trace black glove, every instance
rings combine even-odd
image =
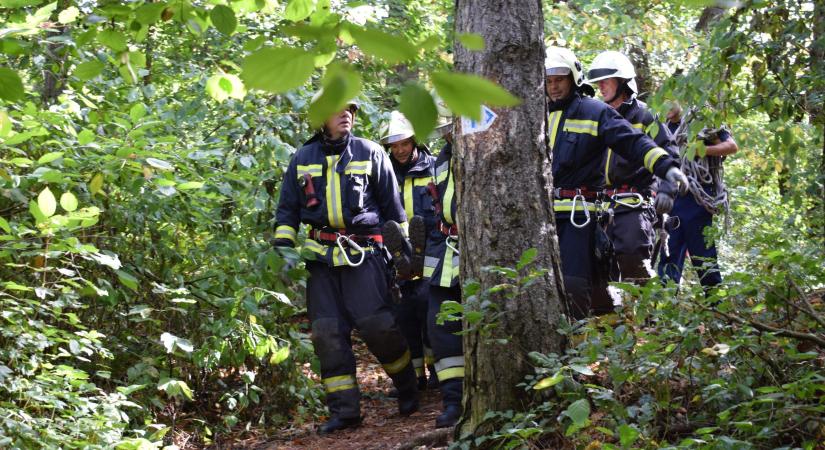
[[[662,192],[658,192],[655,197],[654,204],[657,215],[662,215],[668,213],[672,210],[674,203],[673,197],[666,193]]]
[[[290,240],[288,245],[275,245],[275,241],[282,241],[279,239],[274,239],[273,242],[274,248],[284,262],[283,270],[289,271],[295,268],[300,260],[300,256],[293,246]]]

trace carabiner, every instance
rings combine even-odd
[[[460,252],[456,245],[454,246],[450,243],[451,239],[455,240],[456,244],[458,243],[458,238],[454,236],[451,235],[446,238],[445,242],[448,248],[450,248],[456,255],[460,255]]]
[[[617,204],[625,206],[634,209],[640,207],[644,202],[644,197],[639,193],[618,193],[611,196],[611,200]],[[638,199],[638,203],[635,204],[627,203],[621,200],[626,198],[634,198]]]
[[[336,239],[336,243],[344,259],[348,266],[355,267],[359,266],[365,261],[366,251],[362,247],[352,240],[350,236],[344,235],[339,233]],[[350,259],[347,251],[342,244],[342,240],[346,242],[351,248],[361,253],[361,258],[357,263],[353,263]]]
[[[589,224],[591,219],[589,210],[584,196],[578,193],[573,198],[570,216],[570,222],[574,227],[579,228],[583,228]],[[577,224],[574,219],[576,210],[576,203],[577,199],[581,199],[578,201],[583,205],[583,209],[586,218],[585,222],[581,224]]]

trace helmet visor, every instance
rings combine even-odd
[[[571,69],[568,67],[561,66],[563,67],[556,67],[546,68],[546,76],[568,75],[572,73]]]
[[[591,69],[588,73],[588,79],[591,80],[602,79],[612,77],[619,71],[613,68],[600,68],[598,69]]]

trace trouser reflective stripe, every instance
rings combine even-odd
[[[463,378],[464,374],[464,356],[453,356],[451,357],[443,358],[435,362],[436,372],[439,380],[447,380],[453,378]]]
[[[326,393],[330,393],[349,389],[353,389],[357,388],[357,382],[354,374],[352,375],[344,375],[326,378],[322,380],[325,386]]]
[[[412,361],[416,374],[417,378],[418,377],[424,376],[424,359],[423,357],[421,358],[416,358],[412,359]]]

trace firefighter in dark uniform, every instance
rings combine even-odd
[[[452,160],[452,137],[450,132],[452,125],[450,120],[439,128],[447,142],[438,155],[435,164],[435,179],[430,191],[434,201],[437,220],[436,226],[427,236],[423,271],[429,282],[428,332],[435,358],[435,367],[442,394],[443,411],[436,419],[436,428],[454,427],[462,413],[462,404],[464,369],[464,362],[462,336],[456,334],[462,330],[461,321],[448,321],[438,324],[436,318],[444,301],[462,302],[462,295],[459,277],[459,250],[456,199]],[[442,117],[452,116],[449,110],[438,100],[437,105]]]
[[[552,46],[547,49],[546,70],[546,89],[549,100],[548,132],[552,156],[552,174],[554,185],[554,204],[564,280],[570,299],[569,312],[577,320],[590,316],[593,281],[604,262],[606,251],[609,241],[602,230],[599,218],[603,212],[604,164],[608,148],[648,171],[682,186],[688,181],[678,167],[678,162],[639,130],[635,129],[610,106],[587,96],[595,93],[583,80],[581,64],[570,50]]]
[[[619,271],[615,280],[643,283],[650,279],[653,274],[649,264],[655,241],[654,225],[657,221],[657,216],[669,213],[673,205],[675,186],[664,180],[658,179],[645,168],[632,163],[608,148],[604,169],[605,199],[613,215],[610,219],[606,231],[613,244]],[[671,133],[650,111],[645,103],[637,99],[638,88],[635,79],[635,70],[630,60],[620,52],[604,51],[595,58],[588,71],[588,83],[597,85],[604,102],[611,106],[630,123],[633,128],[641,130],[654,140],[657,146],[667,151],[672,158],[679,158],[678,149]],[[594,295],[592,306],[595,314],[604,314],[613,311],[613,302],[608,295]]]
[[[345,108],[328,119],[322,129],[294,154],[284,176],[276,218],[277,226],[273,243],[283,255],[290,252],[281,248],[296,246],[299,224],[307,224],[310,228],[301,251],[309,274],[307,282],[307,304],[315,352],[319,359],[330,419],[318,428],[321,434],[358,426],[360,422],[360,396],[356,375],[356,362],[351,346],[351,331],[355,328],[392,380],[399,392],[399,412],[403,417],[418,410],[416,379],[408,346],[395,321],[389,298],[388,268],[384,255],[380,230],[385,221],[406,222],[405,212],[399,201],[396,181],[387,155],[377,143],[353,136],[351,132],[358,105],[351,101]]]
[[[683,158],[682,166],[690,181],[690,188],[687,194],[677,197],[671,214],[679,219],[679,226],[671,228],[667,245],[669,250],[661,258],[658,268],[659,275],[663,281],[672,280],[676,283],[680,282],[685,259],[689,255],[706,296],[711,289],[722,282],[716,246],[712,241],[708,241],[705,235],[705,228],[712,226],[714,215],[724,211],[728,206],[726,189],[722,176],[722,163],[727,156],[734,154],[738,151],[738,146],[728,130],[722,128],[713,131],[711,136],[704,137],[705,157],[695,157],[692,161]]]
[[[435,227],[436,221],[432,199],[427,189],[434,176],[435,157],[431,155],[427,147],[416,142],[412,125],[400,111],[392,111],[381,144],[390,149],[390,160],[398,183],[401,202],[410,221],[409,232],[410,236],[419,235],[417,241],[425,241],[427,233]],[[423,273],[415,273],[413,268],[422,265],[413,263],[414,253],[412,246],[405,250],[406,239],[400,227],[394,221],[388,221],[384,227],[383,234],[386,245],[393,255],[398,275],[401,294],[401,302],[397,309],[397,321],[408,343],[417,377],[419,389],[427,389],[428,383],[425,373],[425,366],[429,368],[430,376],[430,387],[436,388],[438,383],[433,365],[434,361],[427,334],[427,315],[429,284],[423,277]]]

